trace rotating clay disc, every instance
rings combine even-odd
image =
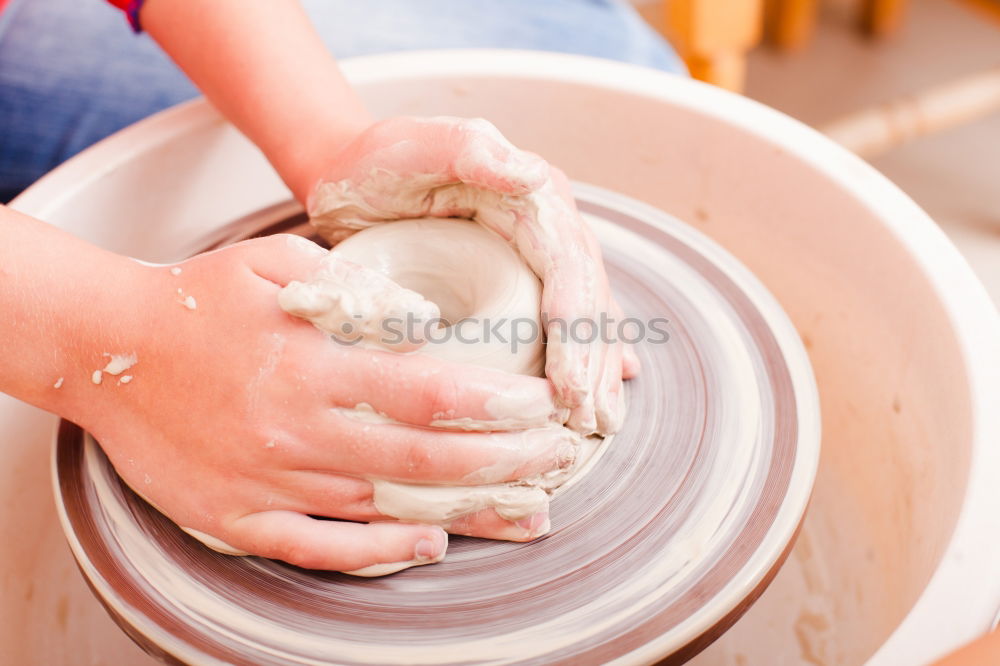
[[[644,371],[627,385],[628,411],[624,425],[589,472],[554,497],[550,534],[527,545],[452,536],[446,561],[374,579],[298,569],[275,560],[220,555],[190,537],[125,487],[92,438],[64,421],[56,444],[55,477],[61,518],[76,559],[93,589],[121,626],[148,651],[170,661],[188,663],[305,664],[362,664],[641,663],[690,657],[729,627],[764,589],[788,551],[810,494],[819,450],[818,403],[808,360],[790,323],[771,296],[747,270],[708,239],[657,209],[595,187],[577,186],[578,204],[602,243],[611,284],[626,315],[635,318],[645,340],[636,346]],[[279,232],[310,233],[298,209],[282,204],[235,223],[205,245],[215,246],[250,236]]]

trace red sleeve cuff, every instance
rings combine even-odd
[[[142,31],[139,19],[139,14],[144,0],[107,0],[109,3],[125,12],[129,22],[133,30],[138,33]]]

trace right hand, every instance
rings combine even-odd
[[[587,341],[606,319],[620,326],[624,317],[611,292],[599,243],[590,227],[577,210],[567,176],[536,155],[515,147],[491,124],[482,119],[400,117],[379,121],[353,139],[334,157],[314,189],[307,206],[314,225],[329,241],[338,241],[359,230],[397,219],[432,217],[473,219],[512,244],[543,284],[541,314],[546,327],[546,376],[555,384],[559,403],[571,409],[567,425],[580,433],[608,435],[617,431],[622,421],[622,380],[636,376],[641,368],[631,345],[601,336]]]
[[[325,254],[320,247],[298,238],[276,236],[248,241],[184,261],[177,276],[167,267],[133,266],[127,279],[135,301],[104,323],[105,339],[80,351],[84,367],[98,369],[108,362],[102,353],[135,353],[138,362],[125,372],[134,379],[120,384],[121,376],[105,374],[100,384],[77,380],[61,389],[72,394],[79,422],[93,433],[124,480],[176,523],[211,536],[239,550],[309,568],[349,571],[380,563],[440,561],[448,539],[441,527],[394,522],[377,511],[368,477],[404,482],[461,485],[506,482],[566,467],[574,458],[576,435],[559,424],[564,417],[548,380],[439,361],[428,357],[336,345],[314,327],[279,310],[276,293],[291,280],[308,280]],[[492,509],[461,518],[446,528],[453,533],[512,540],[536,538],[545,516],[515,524],[501,519]],[[514,419],[505,432],[449,432],[428,427],[442,413],[474,419]],[[370,423],[351,418],[349,411],[363,402],[399,423]],[[318,520],[309,516],[328,517],[350,522]],[[495,414],[498,403],[510,413]]]

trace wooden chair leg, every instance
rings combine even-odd
[[[860,23],[862,30],[871,35],[879,37],[887,35],[895,31],[900,24],[907,4],[907,0],[862,0],[861,5]]]
[[[766,3],[765,11],[766,34],[768,41],[779,48],[786,50],[796,50],[802,47],[809,41],[814,29],[818,4],[817,0],[770,0]]]
[[[696,78],[736,91],[743,91],[746,68],[746,52],[760,41],[763,15],[763,0],[665,0],[665,27],[667,33]]]
[[[708,82],[731,91],[741,92],[744,87],[746,76],[746,54],[741,52],[719,52],[708,56],[691,55],[686,58],[686,63],[693,77],[699,80]]]

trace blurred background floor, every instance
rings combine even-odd
[[[824,0],[811,40],[795,52],[782,52],[767,46],[756,47],[750,54],[745,94],[817,128],[843,115],[995,66],[1000,64],[1000,0],[910,0],[900,29],[881,39],[868,38],[857,29],[857,2],[850,0]],[[953,238],[1000,304],[1000,112],[985,119],[919,139],[872,159],[871,163],[917,201]],[[635,0],[641,11],[653,25],[662,26],[662,2]]]

